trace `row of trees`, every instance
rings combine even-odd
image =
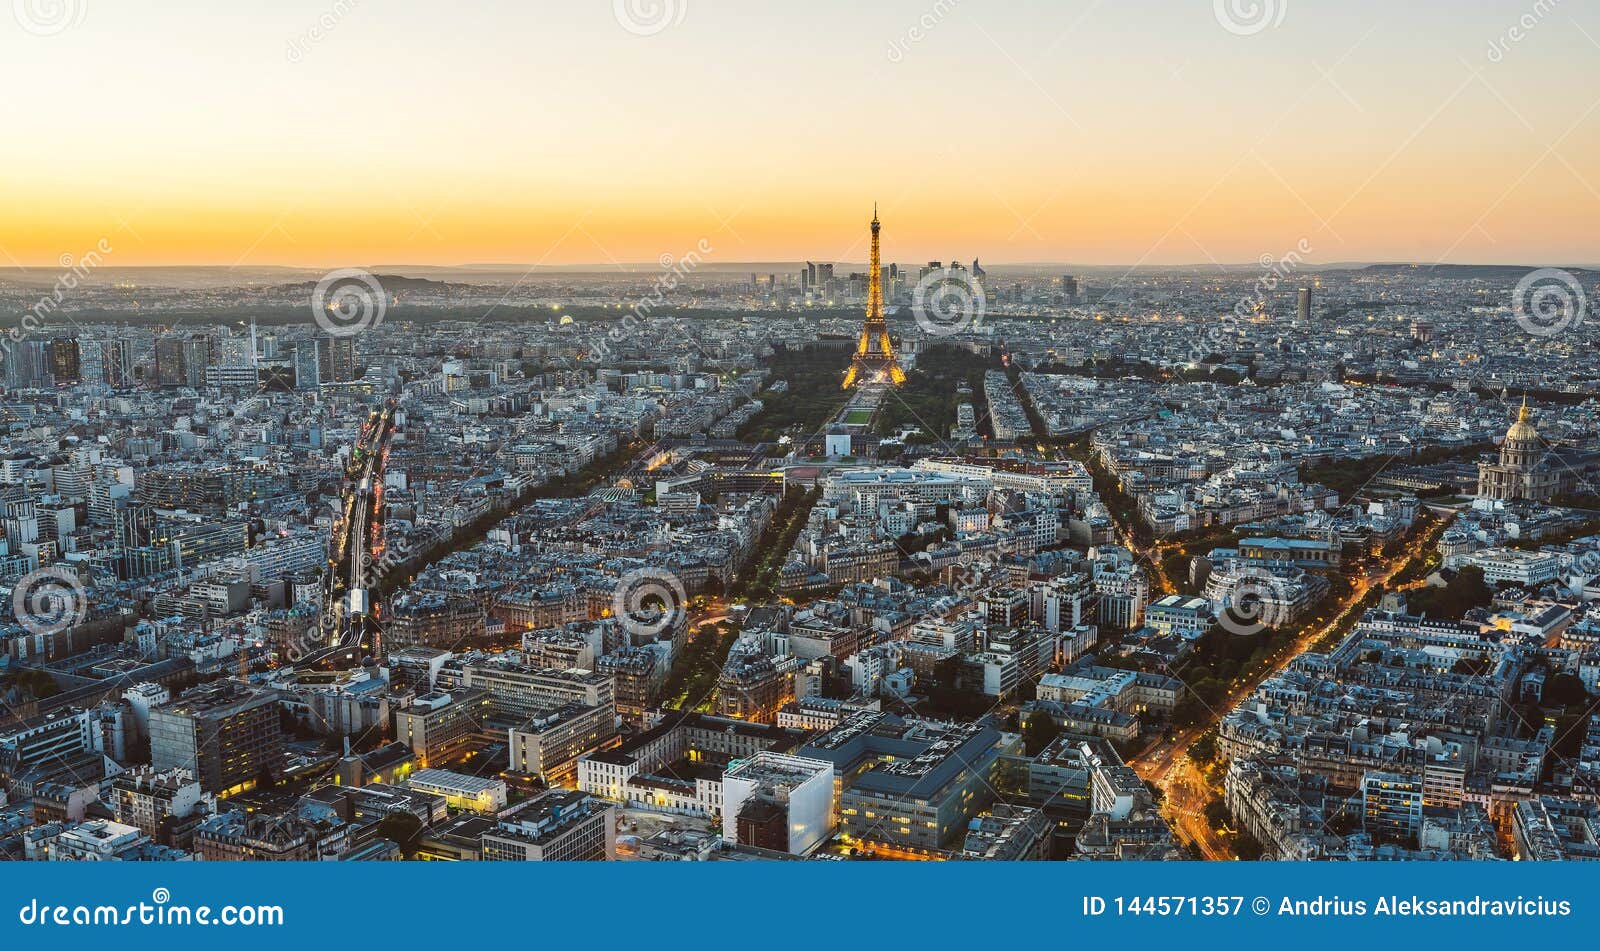
[[[1332,459],[1316,465],[1301,466],[1300,474],[1303,481],[1325,485],[1339,492],[1343,500],[1365,489],[1386,467],[1398,461],[1406,465],[1427,465],[1459,459],[1471,459],[1494,449],[1493,443],[1475,443],[1459,447],[1434,446],[1420,450],[1401,460],[1388,456],[1372,456],[1354,459]],[[1445,489],[1432,494],[1447,494],[1451,490]]]
[[[998,355],[992,353],[976,354],[966,348],[945,344],[935,344],[920,352],[905,384],[886,397],[875,421],[874,430],[878,435],[888,435],[909,427],[917,427],[927,434],[916,441],[927,443],[944,442],[956,421],[958,405],[971,400],[981,420],[985,415],[986,406],[982,401],[984,375],[987,370],[1001,368],[1002,363]],[[964,382],[972,389],[972,396],[957,395],[958,385]]]
[[[802,489],[798,486],[790,486],[783,496],[775,513],[763,532],[751,557],[741,569],[729,594],[736,598],[767,599],[775,594],[783,565],[800,532],[806,525],[810,512],[820,498],[821,488]]]
[[[663,705],[675,709],[694,709],[709,700],[728,655],[740,632],[739,626],[726,622],[690,632],[690,639],[661,692]]]
[[[841,347],[811,347],[776,351],[768,365],[773,372],[773,382],[783,381],[788,384],[786,392],[774,394],[770,388],[757,396],[764,404],[763,410],[739,428],[738,435],[741,440],[756,442],[771,442],[786,434],[803,439],[818,431],[840,411],[845,397],[841,389],[844,374],[850,363],[850,351]]]

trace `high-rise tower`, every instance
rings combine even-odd
[[[875,205],[871,229],[871,252],[870,256],[868,298],[865,319],[851,365],[844,378],[843,387],[847,389],[853,386],[868,384],[901,385],[906,378],[893,347],[884,318],[882,274],[880,260],[880,223]]]

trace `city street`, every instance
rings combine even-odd
[[[1440,519],[1415,535],[1398,554],[1372,566],[1353,580],[1350,593],[1331,608],[1336,612],[1324,623],[1311,627],[1293,642],[1273,654],[1269,665],[1250,677],[1236,681],[1223,702],[1211,711],[1204,721],[1151,748],[1129,763],[1136,771],[1165,795],[1164,811],[1187,842],[1195,846],[1206,859],[1226,859],[1234,857],[1225,839],[1206,821],[1202,810],[1220,794],[1220,773],[1210,781],[1188,755],[1190,747],[1208,731],[1215,728],[1226,713],[1255,690],[1258,685],[1284,669],[1293,659],[1348,629],[1356,619],[1369,592],[1386,587],[1389,582],[1432,548],[1449,521]]]

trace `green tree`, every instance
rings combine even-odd
[[[1474,566],[1467,566],[1460,569],[1452,580],[1444,588],[1435,587],[1423,588],[1408,595],[1408,609],[1415,614],[1425,614],[1431,617],[1451,619],[1460,618],[1472,608],[1488,606],[1493,599],[1493,591],[1485,581],[1482,570]]]
[[[1588,693],[1581,679],[1568,671],[1560,671],[1550,676],[1544,683],[1541,698],[1542,705],[1546,707],[1563,708],[1575,705],[1584,705],[1588,700]]]
[[[1026,754],[1030,756],[1036,756],[1046,748],[1061,734],[1062,730],[1049,715],[1042,711],[1035,711],[1030,715],[1025,723],[1023,730]]]
[[[380,836],[397,844],[406,860],[414,857],[424,830],[422,820],[413,813],[402,810],[397,810],[386,815],[379,823],[378,832]]]

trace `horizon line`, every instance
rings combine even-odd
[[[443,270],[521,271],[525,273],[584,270],[601,273],[662,270],[662,262],[646,260],[634,262],[581,262],[566,264],[525,264],[513,262],[472,262],[448,264],[413,262],[320,265],[304,264],[213,264],[191,263],[148,264],[99,264],[94,271],[151,271],[184,269],[225,272],[270,270],[316,272],[326,271],[330,267],[359,267],[371,271],[408,268]],[[1296,264],[1297,271],[1383,267],[1409,267],[1423,270],[1441,267],[1517,268],[1556,267],[1600,271],[1600,263],[1548,262],[1533,264],[1521,261],[1468,262],[1373,259]],[[982,264],[984,270],[999,268],[1041,268],[1122,269],[1131,273],[1143,270],[1176,270],[1259,269],[1266,266],[1261,260],[1230,262],[1205,261],[1167,264],[1090,263],[1063,261],[1004,261]],[[869,266],[867,262],[819,259],[759,260],[697,263],[695,270],[733,270],[769,268],[813,263]],[[0,266],[0,274],[61,270],[64,265],[59,261],[31,265],[15,264]],[[965,264],[960,258],[940,263]],[[920,267],[933,262],[921,262],[913,266]]]

